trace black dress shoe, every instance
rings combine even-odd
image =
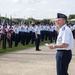
[[[38,51],[42,51],[39,49],[35,50]]]
[[[38,50],[41,51],[41,49]]]

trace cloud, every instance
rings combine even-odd
[[[39,0],[11,0],[12,2],[17,3],[36,3],[41,1]]]
[[[44,4],[48,4],[48,0],[41,0],[40,3],[46,5]]]
[[[15,3],[21,2],[21,0],[10,0]]]
[[[39,3],[40,4],[47,4],[48,2],[48,0],[4,0],[6,1],[0,0],[0,3],[9,3],[13,4],[11,3],[19,4],[17,3],[22,4],[35,4]]]
[[[47,18],[52,17],[50,18],[57,16],[55,15],[59,12],[60,13],[65,13],[63,14],[67,13],[65,14],[75,13],[75,9],[74,11],[75,6],[75,4],[74,6],[75,1],[70,1],[66,0],[60,1],[62,0],[0,0],[0,13],[4,15],[7,13],[7,14],[11,14],[15,17],[21,17],[25,16],[26,18],[31,16],[35,18]]]
[[[36,1],[32,0],[22,0],[23,2],[28,3],[34,3]]]
[[[48,3],[48,0],[11,0],[12,2],[14,2],[14,3],[35,3],[36,4],[36,3],[47,4]],[[10,0],[9,0],[10,1]]]
[[[28,8],[24,10],[27,12],[35,12],[37,10],[33,8]]]

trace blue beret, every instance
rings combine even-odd
[[[61,13],[57,13],[57,18],[65,18],[63,19],[67,20],[67,16],[66,15]]]

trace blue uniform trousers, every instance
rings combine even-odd
[[[56,61],[57,71],[57,75],[68,75],[67,70],[68,72],[68,67],[72,57],[72,53],[70,49],[69,51],[63,50],[57,50],[56,57]]]
[[[36,50],[39,50],[40,40],[40,35],[38,33],[37,37],[38,36],[38,38],[36,38],[35,42],[36,48]]]

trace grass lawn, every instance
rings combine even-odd
[[[19,43],[17,47],[14,47],[14,44],[12,48],[8,48],[8,44],[6,45],[6,49],[2,49],[1,43],[0,46],[0,54],[10,52],[21,50],[33,47],[35,47],[35,44],[33,44],[29,43],[28,45],[24,45],[23,47],[23,45]],[[49,43],[49,39],[48,41],[44,41],[44,42],[41,41],[40,45],[44,45],[45,43]]]

